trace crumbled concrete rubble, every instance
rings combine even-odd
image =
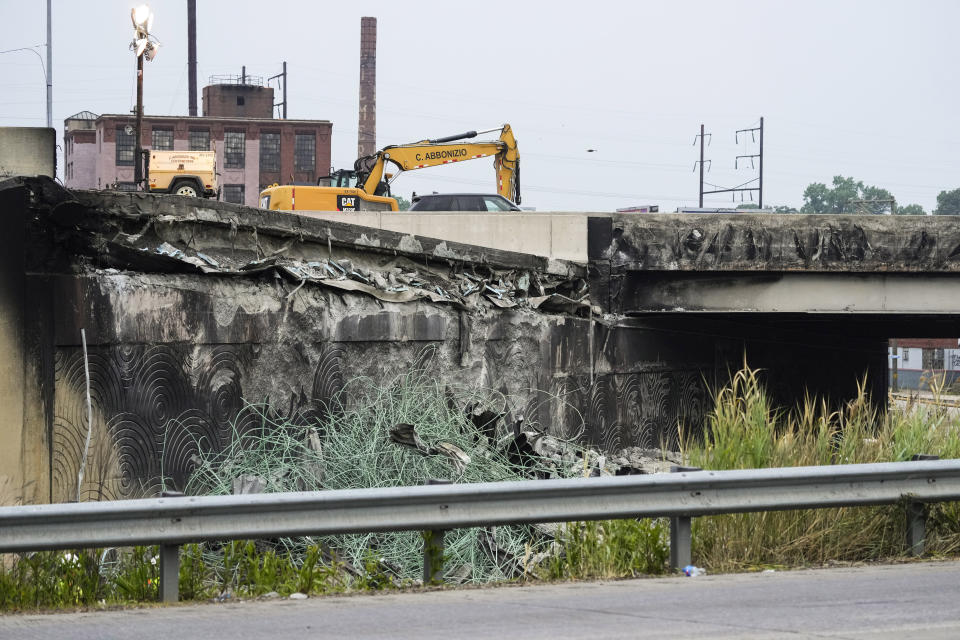
[[[37,200],[48,203],[43,212],[53,224],[42,226],[54,236],[54,244],[70,246],[71,258],[81,256],[90,269],[105,268],[151,272],[197,273],[235,277],[274,276],[288,283],[287,296],[306,284],[369,295],[386,302],[429,301],[473,310],[481,306],[509,309],[519,307],[586,316],[600,314],[600,308],[590,306],[584,265],[379,230],[340,222],[317,220],[281,212],[267,211],[208,201],[199,206],[189,199],[103,192],[67,192],[55,184],[32,184]]]
[[[638,447],[629,447],[619,451],[610,458],[610,463],[618,468],[616,475],[633,475],[645,473],[666,473],[671,471],[671,467],[675,465],[681,466],[685,464],[681,454],[676,452],[658,449],[649,449]]]
[[[496,449],[506,453],[511,463],[520,470],[532,467],[529,463],[534,459],[538,462],[536,476],[543,478],[595,477],[621,475],[634,475],[671,472],[671,466],[683,464],[682,456],[676,452],[636,447],[624,448],[611,456],[538,431],[519,431],[520,419],[514,426],[514,432],[500,439],[496,444]],[[467,465],[472,463],[471,457],[454,445],[444,442],[438,442],[432,445],[425,444],[417,433],[415,426],[408,423],[400,423],[390,430],[390,441],[418,450],[422,455],[440,455],[448,458],[457,472],[462,472]],[[503,416],[490,413],[494,421],[499,421]],[[474,416],[476,411],[470,406],[468,414]],[[490,424],[489,420],[481,425],[486,429]]]
[[[506,437],[499,445],[510,453],[512,463],[524,467],[524,461],[535,456],[548,466],[553,468],[553,472],[543,477],[552,478],[579,476],[595,477],[621,475],[634,475],[670,472],[670,466],[682,464],[682,457],[678,453],[656,449],[645,449],[637,447],[626,448],[613,455],[609,455],[565,441],[541,432],[526,431]]]
[[[348,258],[302,261],[276,255],[251,261],[232,267],[206,254],[164,242],[154,248],[138,247],[140,251],[193,267],[201,272],[225,275],[247,275],[266,272],[276,273],[295,287],[288,295],[307,283],[318,284],[325,287],[366,294],[383,301],[399,303],[427,299],[435,303],[447,303],[463,309],[474,309],[483,303],[504,309],[522,307],[580,315],[601,314],[600,308],[591,309],[586,282],[580,278],[569,280],[525,270],[500,271],[489,268],[479,268],[469,272],[452,269],[448,275],[427,267],[414,268],[411,263],[389,266],[380,270],[362,267]]]

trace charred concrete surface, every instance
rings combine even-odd
[[[620,214],[591,220],[591,258],[607,258],[615,265],[629,271],[820,272],[897,272],[901,273],[960,272],[960,218],[952,216],[904,216],[701,214],[645,214],[641,216]]]
[[[166,196],[68,191],[48,180],[19,178],[0,184],[0,207],[7,225],[0,252],[5,263],[0,282],[0,340],[7,354],[0,396],[3,401],[3,503],[74,500],[87,431],[86,384],[88,367],[93,415],[92,438],[80,500],[128,497],[153,492],[160,475],[179,485],[195,466],[199,449],[220,450],[236,430],[245,433],[264,428],[256,416],[243,412],[244,401],[269,402],[278,417],[315,418],[350,379],[360,376],[386,381],[413,368],[428,368],[449,383],[489,388],[509,396],[508,412],[555,434],[613,451],[629,446],[654,447],[675,442],[678,421],[700,425],[706,405],[705,385],[718,369],[713,338],[687,335],[680,342],[662,328],[626,326],[612,317],[602,318],[588,297],[588,270],[582,265],[220,203]],[[84,359],[80,330],[85,331],[89,355]]]

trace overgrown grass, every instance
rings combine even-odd
[[[936,404],[877,412],[861,382],[858,396],[836,411],[825,402],[808,397],[795,411],[776,410],[766,394],[758,371],[745,367],[714,395],[714,410],[710,413],[702,441],[687,439],[684,452],[690,464],[707,469],[733,469],[903,461],[921,453],[950,458],[960,457],[960,420]],[[905,552],[905,517],[902,505],[744,514],[695,518],[693,525],[693,563],[721,572],[771,566],[817,565],[830,561],[859,561],[903,556]],[[960,551],[960,506],[956,503],[931,504],[926,544],[929,553],[954,554]]]
[[[371,553],[356,571],[347,571],[343,563],[330,558],[320,545],[311,545],[304,554],[279,551],[251,541],[232,541],[214,550],[195,544],[184,545],[180,550],[179,593],[181,601],[256,597],[273,592],[281,597],[297,592],[312,595],[336,593],[352,590],[381,590],[406,586],[385,572],[379,559]],[[124,549],[90,550],[71,552],[39,552],[10,557],[0,568],[0,610],[15,611],[79,607],[107,606],[157,601],[159,588],[159,565],[158,548],[154,546]]]
[[[557,548],[532,574],[538,577],[552,579],[635,577],[640,575],[661,574],[667,571],[669,554],[668,525],[664,519],[643,519],[639,520],[616,520],[568,523],[561,527]]]

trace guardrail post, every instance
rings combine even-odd
[[[166,603],[174,603],[178,602],[179,561],[179,550],[180,546],[176,544],[160,544],[160,574],[159,581],[160,601]]]
[[[423,559],[423,585],[440,584],[443,580],[443,570],[444,542],[445,530],[440,529],[424,530],[422,534],[424,540]],[[428,479],[425,485],[450,484],[450,480]]]
[[[160,561],[159,590],[159,600],[164,603],[177,603],[179,598],[178,590],[179,584],[179,544],[159,544]],[[183,497],[184,493],[173,491],[163,491],[161,497]]]
[[[922,556],[925,550],[925,528],[927,512],[925,503],[907,498],[905,506],[906,512],[906,543],[908,555],[917,557]],[[938,460],[940,456],[925,454],[914,454],[910,460],[915,461]]]
[[[683,516],[671,517],[670,542],[670,558],[671,568],[676,569],[681,569],[691,563],[691,518]]]
[[[926,507],[923,503],[913,500],[908,499],[906,503],[907,529],[906,534],[907,554],[913,556],[917,557],[923,555],[925,548],[925,533]]]
[[[681,569],[691,563],[692,559],[691,547],[692,543],[691,534],[692,518],[687,516],[676,516],[671,518],[670,539],[670,566],[674,569]],[[697,471],[703,470],[696,467],[674,466],[670,467],[672,473]]]

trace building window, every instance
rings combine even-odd
[[[922,368],[925,370],[940,370],[944,369],[944,348],[922,348]]]
[[[225,168],[245,168],[245,132],[234,132],[228,131],[224,133],[224,162]]]
[[[135,182],[116,182],[116,190],[120,191],[124,191],[133,192],[137,191],[137,186]]]
[[[904,348],[903,350],[902,348],[903,357],[902,359],[904,363],[909,362],[909,352],[910,352],[909,348]]]
[[[174,148],[174,138],[172,129],[155,129],[152,130],[152,150],[163,150],[172,151]]]
[[[237,96],[236,100],[237,106],[244,106],[245,104],[245,100],[244,96]]]
[[[230,203],[244,204],[245,189],[243,184],[227,184],[223,186],[223,201]]]
[[[314,134],[296,134],[295,138],[294,161],[294,170],[300,172],[311,172],[315,170],[316,162],[316,139]]]
[[[260,139],[260,172],[280,172],[280,134],[273,132],[262,132]]]
[[[210,151],[210,133],[209,129],[191,129],[189,132],[189,151]]]
[[[117,127],[116,132],[116,164],[119,166],[131,166],[134,164],[135,142],[135,137],[133,133],[127,134],[124,127]]]

